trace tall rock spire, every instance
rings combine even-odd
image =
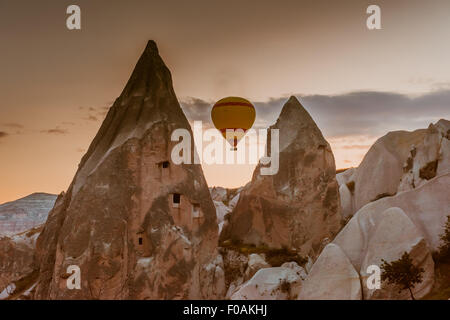
[[[340,203],[337,183],[335,177],[335,163],[331,148],[312,118],[296,98],[292,96],[285,104],[276,123],[269,128],[267,145],[271,144],[270,129],[279,129],[279,171],[274,175],[261,175],[261,163],[256,167],[252,180],[242,191],[238,202],[225,225],[221,234],[221,241],[230,240],[263,247],[278,248],[284,247],[296,250],[304,256],[317,257],[321,250],[326,239],[331,240],[340,228]]]
[[[37,242],[37,255],[39,263],[40,275],[35,294],[35,298],[48,299],[194,299],[222,297],[224,288],[223,273],[220,259],[217,255],[217,228],[215,210],[200,165],[174,165],[170,157],[172,148],[176,142],[171,142],[170,135],[176,129],[185,129],[191,132],[190,126],[180,107],[172,87],[171,75],[158,53],[155,42],[150,41],[138,62],[123,92],[110,109],[100,129],[82,160],[74,179],[67,192],[59,197]],[[67,269],[71,264],[81,268],[81,290],[69,290],[66,285]]]

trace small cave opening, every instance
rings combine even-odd
[[[174,205],[175,204],[179,205],[181,201],[181,195],[179,193],[175,193],[174,192],[173,197],[172,201]]]

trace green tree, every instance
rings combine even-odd
[[[450,259],[450,216],[447,216],[447,221],[444,227],[444,232],[440,237],[441,241],[442,239],[442,243],[439,249],[438,256],[438,260],[442,260],[442,261]]]
[[[401,287],[400,291],[408,289],[410,293],[412,300],[415,300],[412,291],[415,285],[422,282],[422,274],[425,270],[416,266],[412,262],[412,260],[407,252],[405,252],[400,259],[389,263],[382,259],[382,264],[381,266],[382,272],[381,276],[383,281],[387,279],[388,283],[399,285]]]

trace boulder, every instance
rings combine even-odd
[[[342,229],[333,242],[339,245],[346,253],[354,265],[360,267],[362,262],[361,253],[365,250],[374,227],[384,211],[390,208],[396,207],[401,209],[412,222],[423,237],[432,251],[437,250],[440,245],[440,236],[443,232],[443,227],[449,212],[442,208],[450,208],[450,202],[448,186],[450,184],[450,173],[438,177],[415,189],[397,194],[396,196],[383,198],[375,202],[369,203],[356,213],[346,226]]]
[[[281,265],[281,267],[285,268],[289,268],[296,272],[300,277],[303,280],[305,280],[307,276],[307,274],[304,268],[300,266],[295,262],[291,261],[293,262],[286,262]]]
[[[248,260],[248,265],[245,274],[245,279],[249,279],[252,278],[255,273],[259,270],[265,268],[270,268],[271,266],[265,261],[265,257],[261,255],[257,254],[250,254]]]
[[[442,119],[434,124],[430,124],[427,129],[420,129],[412,132],[402,131],[391,132],[376,141],[365,156],[359,167],[351,171],[350,169],[336,176],[340,186],[344,185],[351,186],[353,190],[349,188],[353,196],[353,213],[368,203],[387,197],[393,196],[399,192],[406,191],[419,187],[431,179],[450,172],[450,121]]]
[[[385,196],[391,196],[396,194],[398,189],[399,183],[403,175],[403,166],[409,155],[411,147],[422,142],[427,131],[422,129],[413,132],[401,131],[389,132],[388,134],[377,140],[364,157],[354,176],[354,194],[355,212],[368,203]]]
[[[302,279],[292,268],[276,267],[274,268],[270,268],[260,269],[250,280],[240,287],[240,289],[232,295],[231,300],[284,300],[296,298],[295,293],[298,292],[301,285]]]
[[[450,172],[431,180],[417,188],[390,196],[368,204],[359,210],[336,237],[333,243],[339,246],[363,279],[364,299],[409,299],[409,293],[405,291],[399,292],[399,288],[384,283],[381,290],[368,290],[366,284],[368,266],[373,265],[381,266],[381,258],[389,262],[399,259],[404,252],[408,252],[415,265],[424,269],[423,281],[414,288],[413,293],[419,298],[424,296],[430,291],[433,284],[434,272],[434,264],[430,253],[436,251],[440,245],[440,236],[444,230],[444,226],[448,212],[444,209],[450,207],[450,199],[447,186],[450,185]]]
[[[353,176],[357,170],[357,168],[350,168],[340,173],[336,174],[336,179],[338,183],[339,187],[340,186],[347,183],[353,179]]]
[[[303,283],[298,298],[300,300],[360,300],[362,297],[362,293],[359,275],[348,258],[338,245],[334,244],[328,244],[315,262],[306,279]]]
[[[434,279],[434,263],[430,251],[424,238],[406,214],[400,208],[394,207],[386,210],[372,219],[374,229],[368,240],[367,252],[362,262],[360,273],[362,280],[365,299],[409,299],[410,295],[407,290],[400,291],[401,288],[383,282],[380,289],[376,290],[367,288],[366,281],[368,277],[367,271],[369,266],[373,265],[381,267],[383,259],[388,262],[398,260],[404,252],[408,252],[413,260],[413,264],[424,269],[423,278],[422,282],[416,285],[413,291],[414,296],[418,298],[422,297],[430,291],[433,285]]]

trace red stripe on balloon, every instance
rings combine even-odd
[[[214,107],[218,107],[233,106],[244,106],[253,108],[255,107],[251,104],[243,102],[222,102],[224,103],[219,103],[214,105]]]
[[[243,130],[245,132],[249,129],[239,128],[223,128],[225,129],[220,129],[220,130],[222,133],[228,131],[226,130],[234,131],[239,130]]]

